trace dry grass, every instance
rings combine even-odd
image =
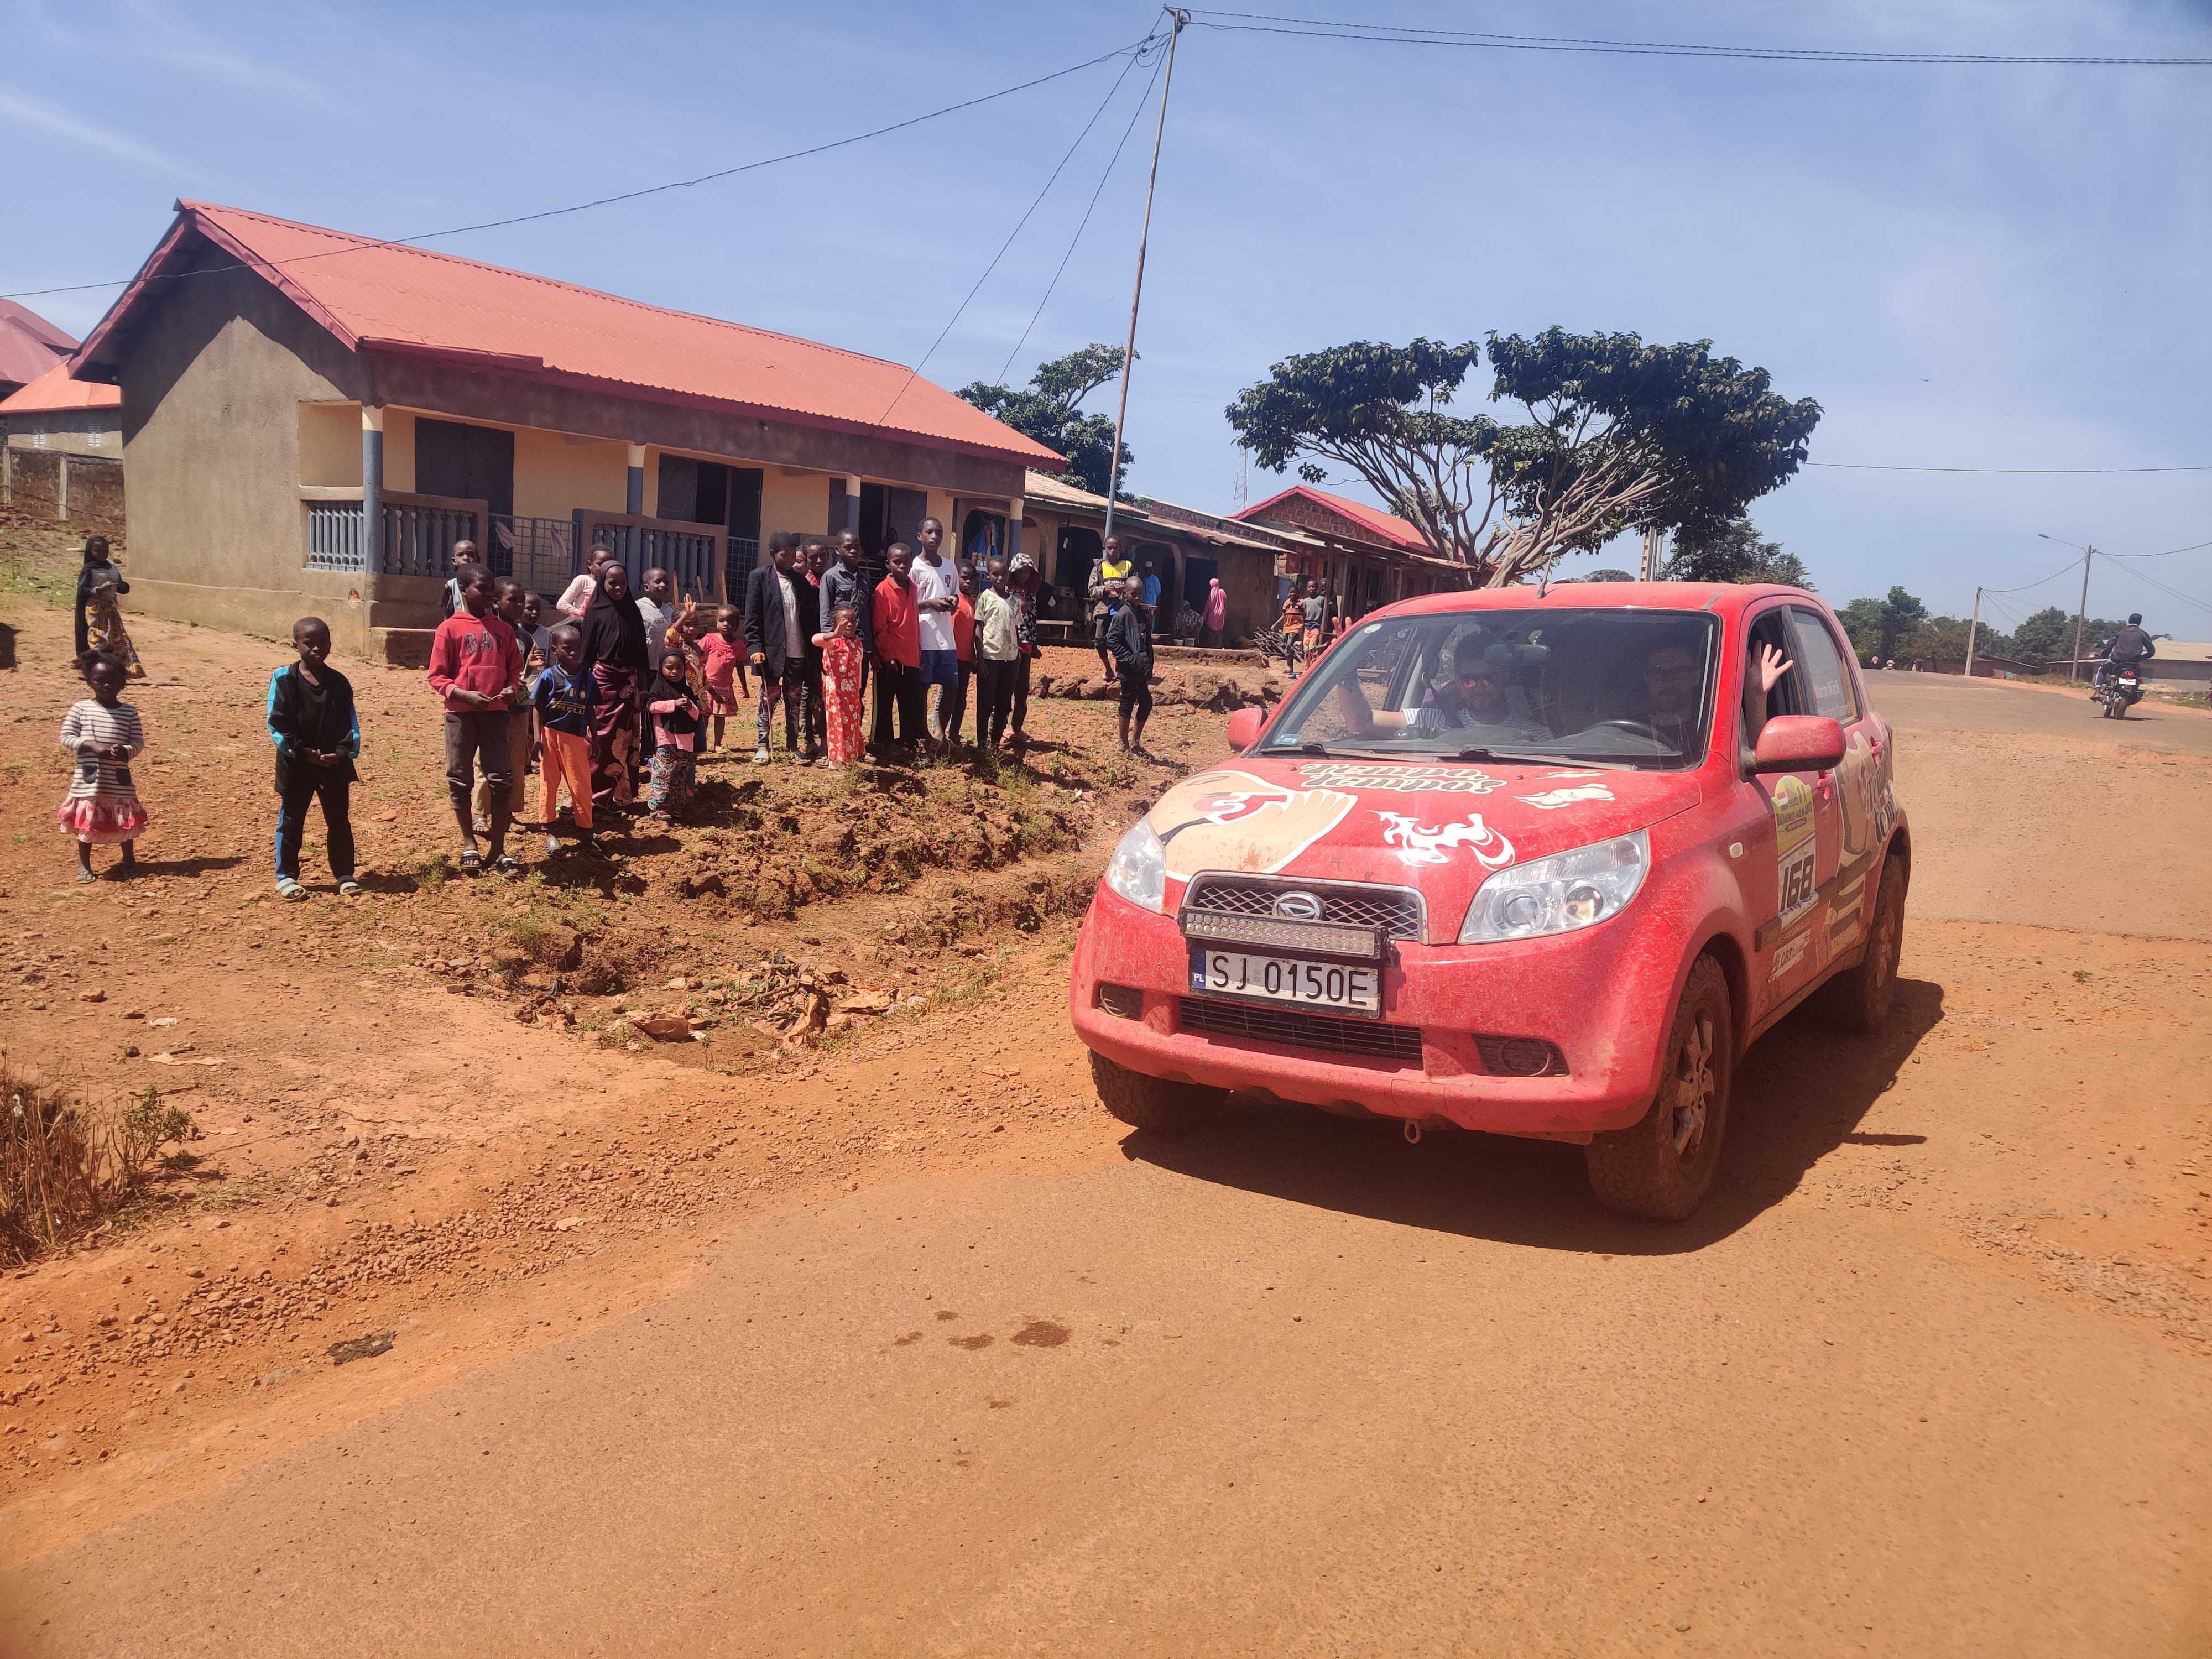
[[[39,1081],[0,1055],[0,1261],[23,1263],[71,1241],[124,1209],[143,1194],[161,1147],[192,1133],[191,1117],[179,1108],[163,1105],[155,1088],[128,1102],[88,1105],[58,1087]]]

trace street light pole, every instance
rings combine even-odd
[[[2069,680],[2078,679],[2083,638],[2087,595],[2091,567],[2095,553],[2094,544],[2084,547],[2084,570],[2069,670]]]
[[[1131,311],[1121,369],[1113,450],[1109,457],[1106,511],[1101,542],[1113,535],[1115,503],[1118,490],[1122,437],[1149,235],[1149,228],[1176,46],[1182,28],[1189,21],[1189,12],[1176,8],[1166,8],[1171,19],[1171,32],[1163,78],[1162,93],[1138,254]]]

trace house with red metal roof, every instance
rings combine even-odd
[[[52,356],[46,371],[0,399],[0,503],[32,516],[113,536],[122,532],[124,514],[119,388],[71,380],[66,356]]]
[[[1243,510],[1235,517],[1250,524],[1298,532],[1322,544],[1320,550],[1290,549],[1284,554],[1282,573],[1294,580],[1327,583],[1348,615],[1354,617],[1403,598],[1466,586],[1466,567],[1434,554],[1411,521],[1365,503],[1300,483]]]
[[[0,298],[0,399],[40,377],[67,357],[78,343],[75,338],[15,301]]]
[[[459,539],[542,592],[556,592],[596,544],[612,548],[635,570],[658,564],[708,599],[736,587],[769,532],[855,530],[872,551],[934,515],[956,533],[994,517],[1018,547],[1027,468],[1058,469],[1063,459],[899,364],[787,335],[662,307],[455,256],[212,204],[179,201],[173,224],[71,361],[74,377],[121,388],[134,604],[160,614],[282,635],[304,610],[324,615],[349,647],[404,658],[420,647]]]

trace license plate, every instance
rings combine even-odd
[[[1194,992],[1227,997],[1253,998],[1312,1007],[1373,1014],[1380,1012],[1380,966],[1327,963],[1231,951],[1194,949],[1191,954],[1191,988]]]

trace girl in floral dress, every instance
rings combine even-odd
[[[96,844],[121,846],[118,875],[127,877],[136,872],[135,842],[150,821],[136,793],[129,763],[145,747],[143,729],[137,709],[119,700],[127,673],[123,664],[113,657],[94,653],[87,659],[83,675],[94,696],[74,704],[64,717],[59,741],[76,763],[71,786],[57,814],[58,828],[77,841],[80,882],[93,882],[92,848]]]
[[[864,655],[857,633],[857,612],[850,605],[841,605],[833,609],[830,631],[812,637],[823,652],[823,682],[826,715],[828,761],[833,769],[860,761],[863,753],[861,691]]]

